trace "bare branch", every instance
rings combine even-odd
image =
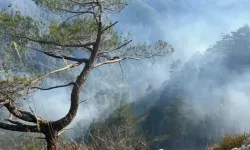
[[[12,120],[13,116],[12,112],[11,114],[10,112],[9,119]]]
[[[4,101],[0,101],[0,106],[5,105],[6,104],[10,102],[9,100],[2,100]],[[2,107],[0,107],[0,108],[1,108]]]
[[[121,63],[121,61],[119,61],[119,64],[123,78],[124,78],[124,73]]]
[[[43,121],[40,117],[36,117],[36,116],[28,112],[21,110],[18,109],[14,106],[13,106],[11,102],[9,103],[4,105],[8,110],[8,111],[16,117],[24,121],[35,123],[37,123],[37,121]]]
[[[95,66],[94,64],[94,68],[96,68],[106,64],[110,64],[119,62],[127,58],[120,58],[118,59],[110,60],[96,64]]]
[[[34,138],[43,140],[47,138],[44,137],[32,137]]]
[[[116,56],[117,57],[110,58],[106,61],[96,64],[95,64],[93,68],[95,68],[99,67],[103,65],[115,63],[119,62],[126,59],[131,59],[138,60],[152,58],[156,56],[163,56],[159,54],[161,53],[159,52],[160,53],[156,53],[148,56],[140,57],[130,57],[120,58]]]
[[[83,47],[91,52],[93,49],[87,46]],[[80,45],[81,44],[85,44],[83,42],[79,40]],[[92,45],[91,44],[91,46],[92,46]]]
[[[102,30],[102,34],[103,33],[107,30],[112,27],[118,23],[118,21],[116,21],[116,22],[107,27]]]
[[[75,84],[75,82],[72,82],[64,85],[60,85],[47,88],[37,87],[31,87],[31,89],[35,89],[44,90],[52,90],[53,89],[65,87]]]
[[[76,14],[74,15],[69,17],[64,21],[61,23],[64,24],[71,19],[78,16],[81,16],[83,14]]]
[[[101,54],[108,53],[118,50],[132,42],[132,40],[129,41],[123,44],[112,50],[108,51],[103,51],[98,54]]]
[[[78,58],[66,56],[58,56],[54,54],[51,52],[47,52],[33,48],[30,48],[36,51],[38,51],[45,54],[45,55],[53,57],[53,58],[64,59],[72,61],[81,62],[87,63],[88,61],[88,59],[86,58]]]
[[[44,40],[35,39],[28,37],[24,35],[15,35],[7,33],[5,33],[5,34],[16,37],[16,38],[25,39],[29,40],[30,41],[42,44],[51,45],[59,46],[64,47],[80,47],[85,48],[89,46],[91,46],[95,44],[95,42],[84,43],[78,44],[61,44],[54,41],[50,41]]]
[[[94,1],[92,2],[78,2],[73,0],[69,0],[69,1],[77,4],[83,6],[96,4],[98,3]]]
[[[37,117],[34,115],[28,112],[20,110],[17,108],[12,104],[13,100],[9,100],[10,101],[4,105],[10,113],[11,114],[9,118],[10,121],[12,117],[12,115],[13,115],[18,118],[24,121],[35,123],[39,122],[37,121],[46,122],[45,120],[41,119],[41,117]],[[8,97],[8,99],[10,99],[12,98],[7,95]]]
[[[38,126],[24,125],[25,124],[20,125],[16,126],[18,125],[5,124],[7,123],[0,122],[0,128],[7,130],[15,131],[24,132],[33,132],[38,133],[41,131],[36,127]]]
[[[86,14],[94,14],[94,12],[88,10],[86,11],[73,11],[61,8],[59,8],[59,10],[64,11],[69,13],[78,14],[83,14],[81,15]]]
[[[18,121],[16,121],[9,119],[4,119],[7,121],[13,124],[23,126],[24,124]]]
[[[88,99],[87,99],[80,101],[79,104],[82,103],[86,102]]]
[[[21,110],[19,110],[20,112],[28,116],[34,120],[33,122],[36,123],[40,120],[43,120],[39,117],[38,117],[35,115],[29,112]]]
[[[31,84],[32,84],[36,83],[45,78],[49,76],[50,75],[54,74],[55,73],[61,72],[67,69],[73,68],[77,66],[78,66],[84,62],[79,62],[81,63],[76,63],[68,65],[65,67],[55,70],[51,72],[47,73],[44,75],[32,81]]]
[[[78,13],[74,15],[69,17],[64,21],[63,22],[62,24],[64,24],[69,20],[77,16],[80,16],[86,13]],[[91,8],[90,8],[85,12],[89,12]],[[94,14],[94,12],[90,12],[93,14]]]
[[[76,128],[70,128],[68,129],[64,129],[59,132],[58,135],[61,136],[63,132],[64,133],[66,131],[72,130]]]

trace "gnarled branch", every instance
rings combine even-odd
[[[61,130],[65,127],[70,124],[76,115],[79,105],[79,101],[81,88],[87,79],[88,76],[90,72],[93,67],[94,62],[97,56],[101,40],[102,34],[102,17],[100,13],[98,16],[98,26],[97,35],[95,43],[93,47],[93,51],[92,51],[90,56],[89,61],[84,67],[77,79],[72,89],[71,96],[71,103],[70,108],[66,116],[56,121],[51,122],[52,126],[56,128],[57,130]],[[101,13],[102,11],[102,10],[101,6],[99,6],[100,10]]]
[[[1,100],[0,103],[0,109],[1,107],[2,106],[10,102],[9,100]]]
[[[7,121],[13,124],[23,126],[24,124],[18,121],[16,121],[9,119],[4,119]]]
[[[21,110],[20,110],[13,105],[11,101],[10,103],[8,103],[4,105],[8,110],[8,111],[16,117],[24,121],[28,122],[37,123],[38,121],[41,122],[47,122],[40,117],[38,117],[29,112]]]
[[[15,131],[24,132],[29,132],[40,133],[40,131],[38,127],[34,125],[24,125],[26,124],[18,125],[13,125],[1,122],[0,123],[0,128],[7,130]]]

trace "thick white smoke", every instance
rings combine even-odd
[[[123,31],[131,30],[132,36],[135,41],[140,42],[144,41],[151,42],[161,39],[170,42],[174,47],[176,52],[170,57],[160,59],[151,67],[151,62],[144,61],[142,62],[133,61],[129,63],[124,63],[125,68],[124,73],[129,71],[129,79],[127,85],[132,91],[135,89],[142,89],[143,92],[147,87],[149,82],[154,84],[155,88],[159,87],[161,83],[169,78],[170,64],[172,60],[180,59],[184,63],[191,58],[197,52],[205,53],[206,48],[213,44],[220,39],[221,33],[228,33],[240,27],[244,24],[249,23],[249,10],[250,2],[247,0],[203,0],[199,1],[195,0],[141,0],[134,0],[119,16],[112,16],[113,20],[121,21],[116,28]],[[228,112],[230,116],[230,121],[234,121],[238,124],[241,131],[249,129],[245,123],[250,116],[246,115],[248,106],[250,106],[246,89],[249,74],[245,73],[238,76],[232,76],[231,80],[228,85],[218,86],[214,88],[215,94],[223,94],[224,98],[230,101],[228,105],[232,111]],[[34,97],[37,109],[45,118],[48,113],[48,118],[53,119],[59,118],[66,114],[69,107],[69,91],[61,89],[49,92],[39,93]],[[182,82],[186,83],[185,80],[189,80],[188,85],[184,90],[195,98],[193,105],[197,108],[197,112],[201,114],[208,113],[213,110],[214,105],[216,105],[216,101],[213,103],[205,101],[211,95],[206,91],[207,87],[197,83],[197,78],[184,78]],[[25,14],[32,14],[43,18],[47,14],[40,13],[31,0],[0,0],[0,8],[7,8],[11,2],[15,9],[18,9]],[[94,99],[95,92],[103,88],[119,89],[121,82],[115,83],[111,82],[114,78],[110,75],[104,79],[98,76],[98,70],[96,73],[97,80],[89,80],[87,85],[95,85],[91,87],[98,87],[101,83],[102,87],[93,91],[87,90],[90,86],[85,87],[87,91],[92,94],[85,97]],[[89,110],[84,107],[80,109],[76,121],[83,119],[88,122],[95,118],[99,118],[102,114],[98,106],[95,102],[89,101]],[[210,66],[219,69],[215,72],[227,75],[227,70],[223,72],[225,68]],[[105,109],[109,109],[115,101],[106,101],[111,104],[101,108]],[[120,80],[120,73],[118,70],[115,79]],[[204,109],[205,104],[212,105],[208,110]],[[199,84],[198,89],[188,88]],[[194,60],[194,64],[204,62],[201,60],[198,61]],[[218,81],[210,80],[211,84]],[[106,68],[99,70],[105,72]],[[120,69],[117,66],[112,69]],[[208,79],[204,83],[209,84]],[[171,79],[169,82],[176,82]],[[210,74],[214,70],[209,70]],[[239,87],[236,89],[235,85]]]

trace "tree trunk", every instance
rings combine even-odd
[[[46,135],[45,133],[45,137],[47,144],[47,150],[58,150],[58,132],[54,131],[50,132],[49,131]]]

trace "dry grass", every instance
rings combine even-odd
[[[220,142],[218,142],[220,143],[209,147],[208,150],[230,150],[236,147],[241,147],[242,144],[244,140],[246,140],[249,136],[250,138],[250,135],[248,134],[238,134],[234,135],[228,135],[224,136]]]
[[[135,136],[135,135],[132,129],[122,126],[118,126],[120,127],[113,128],[109,128],[105,127],[101,128],[95,128],[93,133],[91,137],[92,137],[92,142],[83,143],[85,142],[83,141],[79,143],[78,143],[74,141],[68,142],[70,141],[63,139],[65,138],[60,138],[58,145],[58,149],[61,150],[147,150],[147,145],[144,140],[140,137]],[[5,139],[0,141],[0,150],[1,150],[2,147],[4,150],[46,150],[46,142],[42,139],[38,139],[32,136],[27,136],[23,135],[25,136],[21,136],[18,138],[13,138],[10,140]]]
[[[59,148],[62,150],[89,150],[89,149],[86,145],[73,143],[68,143],[70,144],[65,144],[61,147]]]

